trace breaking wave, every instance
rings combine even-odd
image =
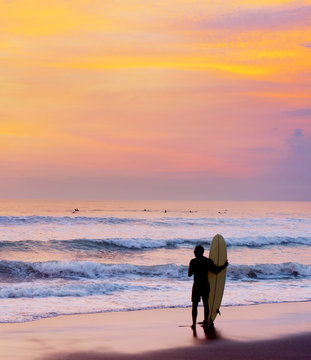
[[[149,266],[126,264],[105,264],[89,261],[77,261],[65,262],[59,261],[37,262],[5,261],[0,261],[0,280],[10,279],[18,281],[37,279],[55,278],[66,279],[74,279],[78,280],[85,279],[116,279],[134,277],[182,278],[184,278],[187,271],[187,267],[183,265],[179,266],[175,264],[169,264]]]
[[[129,250],[136,251],[157,249],[191,248],[198,244],[209,247],[212,240],[207,238],[191,239],[180,238],[166,239],[138,238],[115,238],[93,239],[82,239],[40,241],[34,240],[4,241],[0,241],[0,251],[17,251],[51,250],[72,251],[78,250],[81,251],[102,251],[106,250],[115,251]],[[311,246],[311,237],[300,237],[278,236],[264,237],[266,236],[254,236],[245,238],[237,237],[226,238],[227,247],[237,247],[260,248],[270,246],[296,246],[302,245]]]
[[[156,227],[197,226],[218,226],[216,225],[235,227],[261,226],[264,224],[270,226],[281,226],[285,224],[308,224],[309,220],[302,218],[243,218],[217,217],[198,217],[194,218],[182,217],[153,217],[149,218],[129,217],[116,217],[110,216],[106,217],[78,216],[39,216],[34,215],[30,216],[0,216],[0,226],[13,225],[21,226],[26,225],[51,224],[67,225],[86,224],[84,225],[95,224],[120,225],[125,224],[143,224]]]
[[[159,279],[167,279],[188,280],[186,265],[166,264],[148,266],[144,265],[120,264],[107,264],[90,261],[73,261],[67,262],[59,261],[37,262],[7,261],[0,261],[0,280],[14,282],[31,281],[39,279],[53,279],[76,280],[90,279],[95,280],[113,280],[150,278]],[[240,265],[230,264],[227,275],[229,281],[257,279],[262,280],[285,279],[292,279],[309,277],[311,274],[311,266],[293,262],[288,263],[274,264]]]

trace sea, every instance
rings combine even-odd
[[[238,202],[180,201],[84,201],[2,200],[0,204],[0,322],[5,323],[25,322],[67,314],[81,314],[105,312],[130,311],[145,309],[187,307],[191,306],[191,291],[193,279],[188,277],[188,263],[194,257],[193,250],[197,244],[203,245],[207,257],[212,237],[218,233],[223,235],[227,243],[229,267],[222,306],[240,306],[254,304],[311,301],[311,202]]]

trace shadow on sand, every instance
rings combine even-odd
[[[202,328],[204,332],[206,340],[218,340],[222,338],[220,332],[215,329],[217,328],[213,327],[208,327],[202,326]],[[193,337],[196,338],[197,338],[197,327],[192,327]]]

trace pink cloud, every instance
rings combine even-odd
[[[282,8],[270,7],[270,8],[244,9],[227,13],[217,17],[203,19],[193,21],[193,27],[199,29],[258,29],[262,30],[271,29],[281,29],[295,27],[311,26],[311,6],[307,5],[305,6],[286,9]]]

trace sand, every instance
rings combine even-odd
[[[217,318],[215,324],[216,328],[215,332],[205,334],[202,327],[197,326],[196,337],[190,328],[191,320],[191,309],[167,309],[126,312],[62,316],[25,323],[13,324],[0,324],[0,359],[11,360],[19,359],[50,360],[55,359],[72,360],[90,359],[88,360],[113,359],[205,359],[209,358],[226,359],[311,359],[311,302],[301,302],[231,307],[221,307],[222,316]],[[199,308],[199,320],[203,315],[203,309]]]

